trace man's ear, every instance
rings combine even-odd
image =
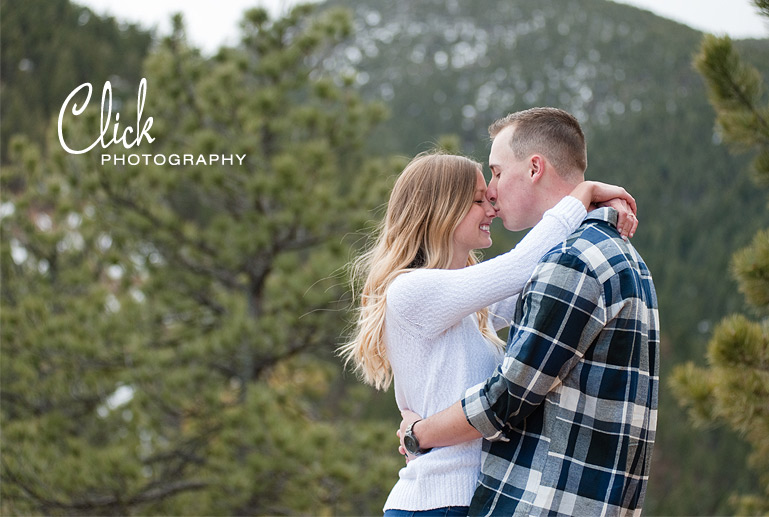
[[[530,157],[529,168],[529,172],[532,182],[537,182],[541,180],[544,174],[546,163],[545,159],[541,155],[535,154]]]

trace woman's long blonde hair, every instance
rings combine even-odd
[[[339,352],[346,364],[352,363],[365,382],[381,390],[386,390],[392,382],[392,372],[384,341],[384,334],[387,290],[392,281],[403,272],[420,268],[448,268],[452,262],[454,231],[471,208],[475,196],[477,173],[481,168],[480,164],[462,156],[432,153],[417,155],[401,173],[392,190],[385,217],[379,226],[376,244],[350,264],[354,299],[359,299],[356,327],[352,339],[340,347]],[[488,308],[477,311],[479,328],[485,337],[499,347],[505,345],[488,326]],[[467,265],[477,264],[479,257],[473,252],[468,256]]]

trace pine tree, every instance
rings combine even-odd
[[[716,329],[708,346],[707,367],[698,367],[689,362],[675,370],[673,386],[682,404],[689,407],[692,419],[699,424],[725,423],[745,437],[752,447],[749,464],[758,474],[763,493],[735,496],[734,502],[739,512],[746,514],[769,514],[769,376],[769,229],[758,232],[750,245],[734,255],[732,266],[740,290],[752,309],[753,316],[737,314],[723,320]],[[757,153],[752,168],[757,182],[765,186],[769,180],[769,105],[763,95],[762,81],[758,71],[743,62],[735,51],[730,38],[707,35],[703,41],[700,53],[694,63],[707,82],[710,100],[717,114],[717,127],[724,140],[741,150],[753,150]],[[769,18],[769,2],[757,0],[756,4]]]
[[[186,44],[181,21],[144,63],[147,86],[143,117],[153,116],[152,138],[129,150],[117,145],[74,156],[62,150],[54,122],[45,150],[20,137],[11,144],[12,164],[3,170],[2,239],[2,492],[1,514],[377,514],[400,465],[391,425],[359,419],[366,393],[344,385],[333,350],[341,340],[346,304],[344,283],[335,273],[349,259],[349,235],[372,217],[365,209],[379,205],[400,160],[370,158],[362,149],[368,133],[384,115],[382,106],[363,102],[356,93],[354,70],[335,70],[328,56],[352,28],[348,12],[332,9],[316,15],[311,7],[300,5],[283,18],[271,21],[261,8],[245,13],[242,44],[207,58]],[[85,114],[68,118],[63,138],[72,149],[83,149],[99,134],[98,84]],[[246,155],[241,163],[197,163],[199,155]],[[115,160],[102,164],[102,156],[152,156],[137,166]],[[138,104],[120,107],[122,124],[131,124],[138,116]],[[194,155],[196,165],[172,165],[171,155]]]

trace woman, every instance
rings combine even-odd
[[[479,265],[474,250],[491,246],[489,225],[497,213],[485,196],[486,186],[479,163],[460,156],[433,154],[416,156],[403,171],[393,189],[375,247],[354,262],[353,278],[364,278],[355,337],[340,350],[347,362],[353,362],[365,381],[379,389],[387,389],[394,378],[397,405],[427,417],[444,409],[461,397],[467,388],[486,379],[500,362],[504,344],[494,332],[509,325],[518,296],[542,255],[573,232],[582,222],[591,203],[605,202],[620,197],[632,200],[622,188],[586,181],[549,211],[513,250]],[[384,505],[385,515],[399,515],[397,511],[466,514],[480,470],[481,439],[455,446],[437,449],[407,463]]]

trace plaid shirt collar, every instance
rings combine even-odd
[[[613,226],[616,227],[618,223],[618,211],[609,207],[600,207],[588,213],[586,218],[583,223],[583,225],[593,222],[600,221],[608,223]]]

